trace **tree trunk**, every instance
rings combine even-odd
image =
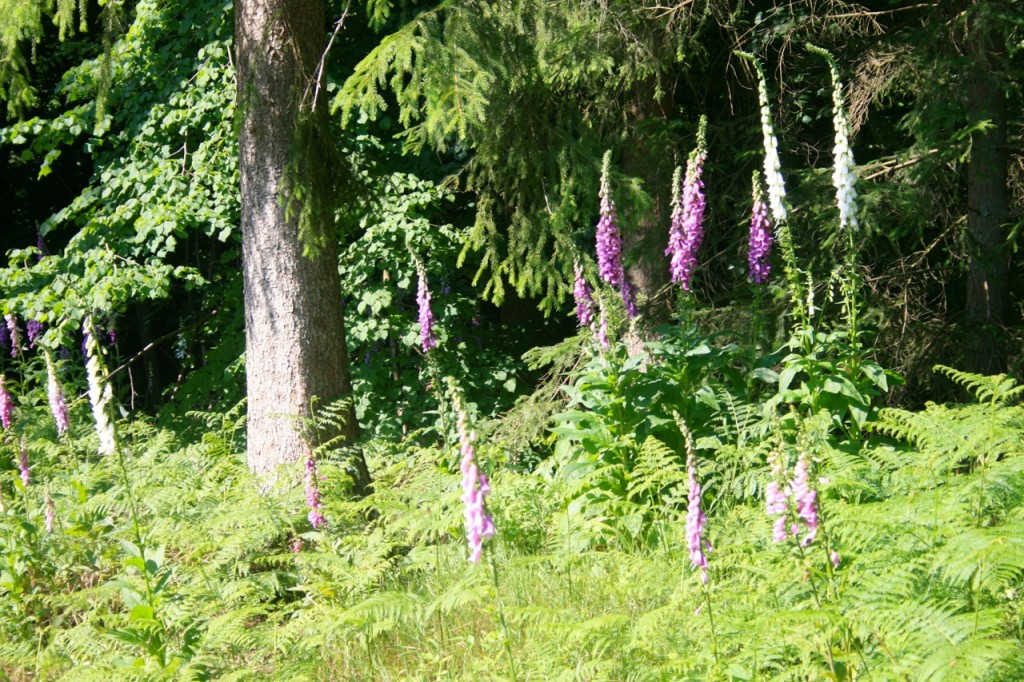
[[[322,133],[327,122],[321,94],[316,111],[312,110],[315,72],[326,42],[324,0],[239,0],[235,6],[235,37],[239,131],[244,298],[246,327],[246,375],[248,400],[247,451],[248,466],[267,481],[273,480],[280,465],[300,462],[313,442],[335,434],[313,434],[304,422],[316,400],[326,402],[351,393],[331,200],[331,168],[325,151],[333,147]],[[361,454],[353,461],[355,491],[364,492],[370,480]],[[343,433],[353,439],[358,433],[353,410],[349,409]]]
[[[626,275],[643,303],[645,337],[656,326],[670,319],[673,305],[671,289],[667,288],[670,282],[669,258],[664,254],[667,246],[671,210],[670,191],[674,169],[671,155],[663,148],[665,136],[659,135],[648,137],[639,123],[647,121],[666,121],[674,115],[674,98],[669,89],[656,97],[656,84],[652,81],[637,86],[634,102],[629,108],[629,115],[636,127],[623,152],[622,161],[624,172],[628,175],[642,178],[644,186],[652,201],[650,208],[637,222],[634,228],[623,235],[623,250],[626,262]]]
[[[974,63],[969,72],[968,114],[971,124],[988,122],[991,127],[972,133],[967,182],[968,192],[967,239],[970,257],[970,265],[967,284],[965,356],[966,366],[969,370],[981,373],[997,373],[1006,370],[1006,356],[1002,341],[1003,331],[1009,312],[1008,258],[1005,225],[1009,215],[1007,183],[1008,178],[1007,119],[1005,92],[995,67],[988,27],[975,16],[970,38]]]

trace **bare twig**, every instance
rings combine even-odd
[[[859,11],[836,14],[830,14],[822,16],[824,20],[833,20],[849,18],[860,18],[867,17],[882,16],[910,10],[931,8],[936,5],[933,3],[922,3],[903,7],[895,8],[890,10],[872,11]]]
[[[939,153],[939,149],[933,148],[922,154],[912,158],[906,161],[887,166],[883,165],[882,169],[862,178],[864,181],[869,181],[887,174],[916,164],[934,155]]]
[[[218,311],[214,310],[204,317],[193,323],[163,335],[150,342],[118,367],[110,372],[108,377],[112,377],[122,371],[128,368],[137,362],[144,355],[160,344],[184,332],[188,331],[205,323],[215,316]]]
[[[343,26],[349,12],[351,5],[351,0],[348,0],[345,8],[341,16],[335,24],[334,29],[326,47],[322,55],[316,71],[313,100],[312,101],[312,110],[316,110],[317,99],[323,83],[323,79],[327,58],[332,45]]]

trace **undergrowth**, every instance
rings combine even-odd
[[[825,411],[768,426],[736,399],[716,411],[690,406],[719,437],[699,436],[696,450],[707,492],[709,582],[703,586],[687,552],[685,473],[680,435],[662,422],[600,476],[574,474],[569,449],[535,468],[493,467],[489,504],[498,532],[478,566],[466,561],[455,444],[370,443],[376,484],[369,498],[351,501],[343,463],[323,454],[320,465],[326,527],[313,531],[306,520],[300,479],[280,480],[281,495],[261,495],[243,460],[238,414],[206,415],[205,436],[190,444],[141,420],[121,424],[127,479],[112,458],[96,458],[94,436],[82,428],[57,441],[42,412],[20,412],[31,477],[26,487],[15,464],[21,443],[14,437],[1,447],[0,669],[3,679],[562,680],[964,680],[1008,680],[1024,678],[1020,594],[1024,556],[1024,411],[1018,403],[1021,389],[1005,377],[987,378],[939,368],[979,398],[978,403],[928,406],[919,412],[883,409],[859,441],[845,440]],[[763,511],[771,452],[793,457],[808,453],[818,478],[820,529],[813,543],[772,542],[772,518]],[[664,368],[632,379],[634,386],[666,376]],[[51,532],[44,529],[48,499],[55,514]],[[132,502],[143,534],[133,536]],[[557,437],[582,437],[577,427]]]

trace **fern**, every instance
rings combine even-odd
[[[946,376],[956,383],[970,392],[981,402],[987,402],[992,405],[1010,405],[1021,399],[1024,394],[1024,385],[1018,386],[1015,380],[1004,374],[993,375],[989,376],[970,373],[942,365],[936,365],[933,370]]]
[[[626,488],[627,499],[638,502],[645,502],[657,509],[668,510],[684,501],[686,497],[687,476],[680,456],[667,445],[651,435],[641,445]]]

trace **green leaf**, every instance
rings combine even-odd
[[[140,604],[133,607],[131,611],[130,618],[131,621],[154,621],[154,610],[151,606],[144,604]]]

